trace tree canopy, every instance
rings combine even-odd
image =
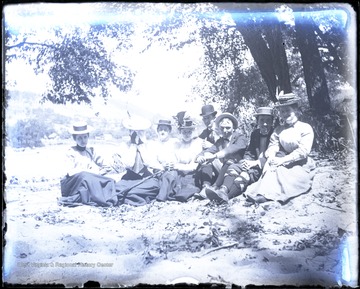
[[[6,66],[21,59],[30,65],[37,74],[48,75],[47,89],[43,94],[43,100],[55,103],[91,103],[94,97],[104,98],[105,103],[115,90],[124,95],[128,93],[141,94],[145,86],[144,77],[152,80],[154,93],[158,90],[171,94],[171,88],[163,88],[162,78],[168,77],[165,73],[146,67],[151,59],[161,67],[161,62],[171,56],[183,60],[190,59],[189,64],[177,65],[178,72],[171,72],[173,85],[181,88],[188,99],[199,97],[205,102],[215,101],[221,103],[224,109],[234,112],[246,101],[254,102],[257,106],[275,103],[278,91],[297,93],[317,114],[328,114],[334,106],[331,86],[335,79],[339,86],[354,85],[354,56],[351,47],[353,32],[353,21],[350,6],[321,4],[297,5],[272,4],[265,5],[206,3],[91,3],[64,7],[61,14],[55,13],[61,4],[25,4],[18,6],[7,5],[4,10],[5,19],[4,52]],[[79,18],[54,19],[60,15],[64,15],[64,11],[75,14]],[[11,89],[11,74],[6,76],[6,88]]]

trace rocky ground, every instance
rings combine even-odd
[[[7,149],[5,163],[6,182],[5,193],[6,207],[4,211],[5,237],[3,280],[8,284],[64,284],[68,287],[79,286],[90,280],[107,287],[132,286],[137,284],[212,283],[244,285],[310,285],[333,286],[344,285],[357,286],[357,259],[358,255],[357,234],[357,165],[351,157],[340,159],[320,159],[315,157],[318,164],[312,190],[283,206],[273,204],[247,208],[241,196],[232,200],[226,205],[217,206],[205,200],[195,200],[187,203],[169,202],[155,202],[142,207],[123,206],[111,208],[92,207],[88,206],[68,207],[59,206],[57,202],[60,193],[58,165],[66,148],[62,146],[52,146],[38,149],[19,150]]]

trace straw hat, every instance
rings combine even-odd
[[[88,126],[86,122],[80,122],[73,124],[73,126],[69,129],[69,133],[70,133],[74,135],[82,134],[86,134],[90,132],[92,130],[90,126]]]
[[[265,115],[270,116],[274,116],[273,113],[273,108],[269,107],[259,107],[254,115],[256,118],[256,116]]]
[[[229,118],[232,121],[234,129],[237,129],[238,127],[238,121],[235,116],[230,113],[225,112],[225,113],[220,114],[215,120],[215,123],[218,128],[220,121],[221,123],[221,120],[225,118]]]
[[[288,94],[284,94],[278,95],[278,101],[275,105],[275,107],[279,107],[286,106],[294,104],[298,104],[301,99],[298,97],[293,93],[286,93]]]

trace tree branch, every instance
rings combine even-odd
[[[220,250],[234,247],[240,243],[237,242],[235,243],[234,243],[218,247],[210,250],[201,255],[201,257],[202,257],[216,251]]]
[[[35,45],[49,47],[54,47],[54,45],[52,45],[41,43],[31,42],[27,42],[26,39],[25,40],[14,45],[5,45],[5,46],[6,49],[10,49],[23,46],[26,45]]]

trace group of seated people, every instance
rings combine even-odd
[[[85,204],[103,206],[117,206],[125,203],[137,206],[148,204],[153,201],[176,201],[185,202],[192,199],[209,200],[217,204],[227,203],[231,199],[243,195],[248,204],[254,204],[275,201],[283,205],[295,197],[308,192],[311,187],[314,165],[314,161],[309,157],[314,137],[313,128],[308,124],[298,120],[299,99],[295,94],[281,94],[275,107],[279,113],[279,124],[274,128],[274,109],[270,107],[259,107],[255,114],[257,125],[250,135],[250,141],[239,129],[239,122],[233,114],[226,112],[218,114],[211,103],[203,106],[200,114],[206,127],[199,135],[195,135],[196,124],[186,111],[179,112],[175,117],[176,125],[169,119],[160,119],[157,124],[157,140],[147,140],[145,134],[151,126],[151,122],[140,117],[130,115],[123,122],[123,126],[129,130],[130,141],[119,144],[117,152],[110,163],[106,163],[102,157],[97,154],[94,148],[87,146],[90,130],[86,123],[73,125],[70,132],[77,144],[68,151],[66,175],[61,179],[61,196],[59,203],[65,205]],[[108,174],[115,171],[121,173],[121,179],[117,181]],[[177,137],[172,137],[175,125],[179,131]]]

